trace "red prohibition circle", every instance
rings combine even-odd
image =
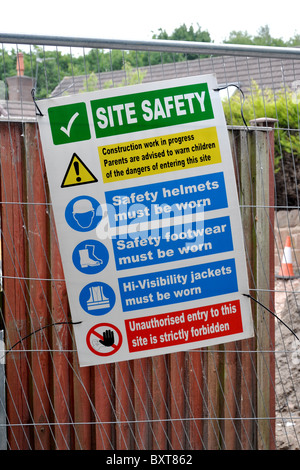
[[[119,329],[115,326],[108,323],[102,323],[94,325],[87,334],[86,338],[86,342],[88,347],[90,351],[99,356],[109,356],[116,353],[120,348],[122,344],[122,335]],[[119,341],[117,345],[112,345],[113,349],[105,353],[100,352],[94,349],[91,344],[91,336],[93,335],[99,338],[99,339],[103,339],[102,335],[95,330],[100,327],[104,327],[112,329],[112,330],[118,334]]]

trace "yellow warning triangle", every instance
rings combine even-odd
[[[78,156],[76,153],[74,153],[69,164],[62,183],[61,186],[62,188],[67,187],[84,184],[92,183],[98,181],[97,179],[84,163]]]

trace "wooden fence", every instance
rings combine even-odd
[[[274,362],[274,318],[256,303],[252,303],[255,326],[255,338],[204,349],[108,365],[79,368],[73,339],[66,290],[47,185],[43,156],[36,123],[0,122],[1,215],[3,287],[3,302],[0,329],[4,330],[6,346],[6,404],[0,403],[6,413],[7,449],[106,450],[137,449],[166,450],[187,449],[271,449],[275,447]],[[245,235],[250,284],[254,295],[266,306],[274,309],[273,288],[274,273],[273,248],[273,131],[268,128],[229,129],[233,152]]]

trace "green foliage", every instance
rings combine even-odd
[[[125,62],[124,68],[126,75],[126,76],[122,81],[120,86],[124,86],[137,84],[142,82],[147,73],[147,71],[135,70],[131,65],[129,62]]]
[[[185,24],[183,24],[175,29],[171,35],[168,35],[166,31],[160,28],[159,33],[154,35],[153,34],[153,39],[171,40],[180,41],[205,42],[211,42],[211,38],[208,31],[202,31],[198,23],[196,30],[192,25],[188,28]],[[194,54],[188,53],[187,55],[181,54],[176,55],[176,61],[185,60],[185,59],[192,60],[196,59],[200,57],[208,57],[204,55]],[[168,55],[164,55],[164,59],[165,57],[168,59]],[[173,55],[172,58],[173,61]]]
[[[134,69],[129,62],[126,62],[123,68],[125,71],[125,77],[118,86],[119,87],[137,84],[142,82],[147,73],[147,71],[139,71]],[[113,87],[113,83],[111,79],[105,83],[104,84],[104,88],[109,88]]]
[[[266,25],[259,28],[257,35],[253,36],[246,31],[237,31],[235,30],[230,32],[228,39],[225,40],[224,43],[235,44],[253,45],[266,46],[282,47],[293,46],[298,46],[300,43],[300,39],[299,35],[297,35],[285,42],[282,38],[273,38],[270,33],[270,29],[268,25]]]
[[[229,35],[228,39],[224,40],[224,43],[232,44],[236,44],[249,45],[253,44],[253,40],[251,35],[246,31],[239,31],[233,30]]]
[[[283,154],[291,154],[296,158],[300,158],[299,119],[299,109],[297,100],[293,91],[286,89],[282,89],[274,95],[273,91],[269,89],[261,90],[255,82],[252,81],[251,92],[246,94],[245,101],[243,104],[241,95],[238,91],[229,99],[223,101],[223,108],[227,124],[240,126],[244,125],[242,118],[241,109],[243,110],[243,114],[247,124],[249,124],[250,120],[257,119],[263,117],[273,118],[279,120],[276,126],[275,139],[275,167],[277,170],[280,159]]]
[[[3,80],[5,76],[11,76],[16,74],[16,63],[17,57],[16,53],[14,49],[13,49],[9,52],[3,50],[1,55],[0,56],[0,79]]]
[[[95,91],[100,88],[99,87],[98,84],[98,80],[95,73],[93,71],[88,77],[86,81],[84,82],[84,86],[82,90],[79,90],[79,92],[88,92]]]

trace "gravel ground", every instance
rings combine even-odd
[[[276,423],[276,437],[277,449],[282,450],[300,450],[300,341],[283,325],[279,321],[275,320],[276,356]],[[283,281],[277,279],[275,288],[276,292],[275,298],[276,306],[276,313],[296,334],[300,339],[300,279]]]

